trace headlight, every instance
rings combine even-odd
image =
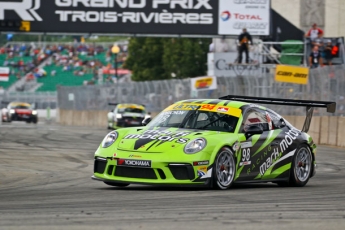
[[[32,115],[37,115],[37,111],[33,110],[32,113]]]
[[[112,132],[110,133],[106,136],[102,142],[102,147],[105,148],[106,148],[113,144],[116,140],[118,136],[118,133],[116,132]]]
[[[122,117],[122,114],[116,114],[116,118],[119,119],[123,118]]]
[[[15,110],[14,109],[10,109],[10,113],[14,114],[15,112]]]
[[[206,140],[203,138],[197,138],[187,143],[184,149],[184,152],[187,154],[193,154],[198,152],[202,150],[206,145]]]

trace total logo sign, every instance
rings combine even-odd
[[[231,17],[233,14],[233,19],[242,20],[262,20],[261,16],[259,15],[244,14],[236,13],[231,14],[229,11],[223,11],[220,16],[221,20],[224,21],[228,21]]]
[[[221,35],[234,35],[238,36],[242,31],[243,28],[246,28],[248,32],[252,35],[269,35],[270,15],[270,1],[241,1],[219,0],[219,18],[218,33]],[[242,4],[237,4],[240,2]]]
[[[224,21],[228,21],[231,17],[231,13],[228,11],[223,11],[220,15],[221,20]]]

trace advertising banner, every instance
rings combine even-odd
[[[248,32],[252,35],[256,36],[261,35],[270,35],[270,0],[219,0],[219,23],[218,34],[223,35],[239,35],[242,31],[243,28],[246,28]]]
[[[282,65],[277,65],[276,70],[275,77],[275,81],[282,82],[300,84],[308,84],[309,68],[307,67],[292,66]]]
[[[20,24],[19,30],[28,32],[71,33],[125,34],[152,34],[181,35],[185,34],[190,35],[213,35],[217,34],[218,19],[218,0],[44,0],[23,0],[19,1],[15,0],[2,1],[0,3],[0,21],[5,22],[13,20],[10,25]],[[8,27],[2,26],[0,31],[10,31]]]
[[[208,90],[212,90],[217,89],[217,81],[216,77],[210,76],[205,76],[207,77],[203,77],[191,78],[191,91],[197,91]]]
[[[9,81],[9,78],[10,68],[6,67],[0,67],[0,81]]]
[[[248,75],[260,75],[260,70],[258,65],[238,65],[234,64],[238,56],[238,52],[228,52],[224,53],[208,53],[208,60],[207,64],[208,66],[208,70],[207,74],[210,76],[223,77],[234,77]]]

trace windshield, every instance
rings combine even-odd
[[[119,113],[145,113],[145,110],[138,108],[121,108],[123,109],[119,109],[118,112]]]
[[[208,130],[228,132],[234,132],[239,118],[225,113],[221,113],[217,112],[200,110],[174,110],[172,111],[163,111],[148,124],[149,127],[171,127],[182,128],[195,129]]]
[[[30,109],[30,106],[26,105],[15,105],[10,107],[13,109]]]

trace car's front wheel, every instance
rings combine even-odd
[[[233,183],[236,170],[235,159],[232,151],[228,148],[222,148],[218,153],[215,159],[214,164],[212,175],[213,175],[213,186],[214,188],[223,189],[228,189],[232,184]]]
[[[106,184],[110,186],[123,187],[125,187],[129,185],[130,184],[125,183],[121,183],[111,182],[103,182]]]
[[[290,179],[290,183],[289,183],[291,186],[302,187],[306,185],[310,177],[312,170],[312,160],[313,162],[312,154],[310,150],[307,145],[302,145],[297,149],[292,161]]]

